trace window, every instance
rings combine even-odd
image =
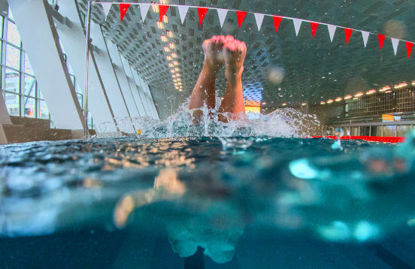
[[[36,118],[47,119],[51,119],[47,105],[42,95],[40,90],[28,56],[24,50],[18,30],[15,24],[9,8],[8,15],[0,15],[0,46],[1,50],[0,57],[0,66],[1,78],[0,83],[3,95],[5,100],[9,115],[14,116]],[[83,110],[83,92],[78,86],[74,75],[71,74],[71,78],[76,90],[79,103]],[[93,129],[93,120],[89,115],[88,120],[89,128]],[[49,0],[50,5],[56,4],[56,0]],[[69,72],[73,73],[68,61],[67,63]],[[64,53],[64,49],[61,43],[61,47]],[[53,128],[53,121],[51,125]]]
[[[36,118],[49,119],[49,111],[46,103],[37,86],[37,82],[28,57],[22,47],[22,43],[16,26],[9,10],[8,15],[0,15],[0,46],[1,50],[0,57],[0,64],[1,78],[0,83],[3,96],[10,116],[14,116]]]

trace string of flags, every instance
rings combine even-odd
[[[274,24],[275,32],[277,33],[282,20],[292,20],[296,36],[298,36],[301,27],[304,22],[309,23],[313,39],[315,37],[317,32],[321,25],[327,26],[328,31],[331,42],[333,42],[337,29],[343,29],[345,37],[346,43],[348,45],[351,37],[354,32],[360,32],[362,37],[364,47],[366,48],[370,35],[376,35],[378,40],[380,50],[383,50],[384,43],[386,38],[391,40],[392,45],[395,56],[397,55],[398,47],[401,42],[405,43],[406,47],[407,57],[410,58],[414,44],[413,42],[390,37],[380,34],[376,34],[366,31],[350,28],[314,21],[312,21],[296,18],[266,14],[235,10],[227,9],[206,7],[168,4],[170,5],[144,3],[110,2],[95,2],[101,4],[106,18],[113,4],[119,5],[120,13],[120,20],[123,21],[124,17],[131,5],[139,5],[140,9],[140,13],[143,23],[146,18],[151,5],[157,5],[159,12],[159,19],[161,23],[163,19],[170,7],[176,7],[178,10],[180,19],[182,24],[184,23],[187,14],[190,8],[194,8],[197,9],[199,25],[202,25],[208,11],[211,10],[216,10],[219,18],[220,26],[223,27],[226,18],[229,11],[234,12],[235,11],[239,29],[241,28],[248,13],[254,15],[258,30],[260,32],[265,16],[272,17]]]

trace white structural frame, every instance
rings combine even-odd
[[[137,100],[137,95],[133,94],[135,89],[131,87],[130,80],[131,79],[136,82],[138,82],[133,70],[131,70],[131,66],[129,66],[133,77],[131,78],[128,76],[124,65],[125,59],[119,54],[121,65],[120,67],[123,69],[123,74],[125,74],[126,82],[130,91],[129,93],[133,96],[132,101],[135,106],[128,105],[126,101],[123,93],[121,87],[117,74],[115,74],[117,79],[124,102],[126,106],[130,121],[135,132],[137,132],[137,129],[133,122],[132,117],[137,116],[149,116],[154,118],[158,118],[158,114],[155,108],[154,104],[154,100],[151,101],[153,102],[152,106],[146,105],[148,102],[148,97],[151,98],[151,94],[147,85],[140,85],[143,91],[144,97],[144,101],[139,91],[138,90],[138,95],[139,99]],[[94,0],[88,0],[86,22],[85,21],[86,31],[86,36],[85,53],[86,51],[85,63],[87,67],[85,71],[85,98],[84,117],[87,119],[89,107],[88,106],[89,82],[89,69],[88,67],[90,59],[91,48],[91,44],[90,40],[91,36],[91,26],[92,20],[91,16],[93,5],[96,3],[101,3]],[[139,111],[137,104],[138,100],[142,105],[143,111]],[[86,139],[89,134],[86,130],[85,135]],[[140,84],[145,84],[140,78]],[[136,109],[137,113],[132,112]],[[150,96],[146,97],[149,93]],[[116,72],[115,68],[113,72]],[[146,94],[146,89],[148,92]],[[151,110],[151,112],[147,110]]]

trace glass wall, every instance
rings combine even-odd
[[[36,78],[31,67],[29,59],[23,48],[16,26],[10,12],[7,14],[0,14],[0,35],[1,59],[0,63],[1,73],[1,86],[2,92],[9,114],[13,116],[35,118],[49,119],[49,110],[37,84]]]
[[[1,46],[0,61],[1,75],[0,82],[2,93],[10,116],[27,117],[31,118],[50,119],[50,114],[46,103],[41,93],[34,73],[31,67],[29,59],[25,52],[16,26],[9,8],[8,14],[0,14],[0,48]],[[77,84],[75,76],[71,74],[72,81],[75,87],[80,105],[83,109],[83,91]],[[89,128],[93,130],[93,120],[89,112],[88,122]],[[67,63],[69,72],[72,74],[70,65]],[[51,120],[51,127],[54,128],[53,120]],[[50,4],[54,4],[55,1],[49,1]]]

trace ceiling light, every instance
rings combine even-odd
[[[342,97],[338,97],[334,100],[337,102],[340,102],[344,99]]]
[[[166,57],[168,61],[169,61],[173,60],[171,56],[168,56]]]
[[[384,92],[387,93],[385,94],[392,93],[392,90],[388,90]]]
[[[177,54],[176,53],[172,53],[171,55],[173,58],[177,58]]]
[[[161,39],[163,42],[167,42],[168,40],[166,36],[162,35],[161,38]]]
[[[377,93],[377,90],[373,89],[371,89],[367,91],[366,94],[367,95],[371,95]]]
[[[164,47],[164,49],[166,52],[170,52],[170,49],[168,47]]]
[[[384,86],[383,88],[379,89],[379,92],[386,92],[386,91],[391,89],[391,87],[389,86]]]
[[[363,92],[359,92],[355,94],[354,97],[358,98],[364,95],[364,93]]]
[[[325,101],[321,101],[320,104],[321,105],[325,105],[327,103]]]
[[[412,81],[412,86],[415,86],[415,81]]]
[[[349,94],[350,95],[346,95],[344,98],[344,100],[349,100],[353,98],[353,96]]]
[[[158,21],[157,23],[157,27],[160,29],[164,29],[164,26],[163,22]]]
[[[287,103],[283,102],[285,103],[282,103],[282,105],[283,107],[287,106]]]
[[[173,32],[169,30],[167,31],[167,35],[169,38],[173,38],[174,36]]]
[[[300,105],[304,106],[307,106],[307,103],[304,102]]]
[[[394,86],[395,89],[400,89],[404,88],[408,86],[408,83],[404,82],[401,83]]]
[[[169,63],[169,67],[172,67],[170,68],[174,67],[173,63]]]
[[[153,12],[158,13],[159,13],[159,9],[158,5],[153,3],[152,6],[152,8]]]
[[[180,64],[176,61],[175,61],[172,63],[176,66],[178,66]]]
[[[163,21],[166,25],[168,22],[168,16],[166,15],[164,15],[163,20]]]
[[[173,43],[169,43],[169,47],[172,49],[175,49],[175,44]]]
[[[177,72],[181,71],[180,70],[180,69],[176,67],[174,70]]]
[[[331,104],[335,101],[333,99],[329,99],[328,101],[327,99],[327,104]]]

